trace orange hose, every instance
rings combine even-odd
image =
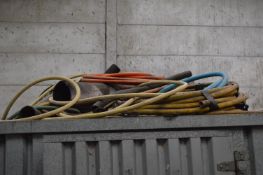
[[[134,79],[132,80],[137,79],[152,79],[150,80],[154,79],[159,80],[163,78],[159,77],[149,76],[144,76],[128,77],[124,78],[116,77],[109,77],[105,76],[107,77],[102,76],[86,75],[82,77],[85,79],[111,79],[111,80],[113,79],[118,80],[116,79],[123,80],[127,80]]]
[[[104,74],[86,74],[88,75],[103,76],[107,76],[122,77],[137,76],[152,76],[152,74],[140,72],[121,72],[123,73],[118,73]]]
[[[125,72],[121,73],[103,74],[84,74],[81,80],[82,82],[97,83],[113,83],[131,85],[136,85],[147,82],[151,80],[160,80],[165,78],[161,77],[153,76],[152,74],[140,72]]]
[[[138,79],[136,78],[141,79],[151,79],[155,80],[153,79],[160,80],[165,79],[163,77],[151,76],[133,76],[128,78],[132,78],[136,79],[134,78]]]
[[[80,81],[84,82],[95,83],[112,83],[125,84],[136,85],[150,81],[151,80],[146,79],[126,80],[115,80],[99,79],[88,79],[84,78]]]

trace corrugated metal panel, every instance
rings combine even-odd
[[[3,135],[1,138],[0,136],[0,174],[3,175],[5,171],[5,154],[4,156],[5,152],[5,140]]]
[[[252,174],[260,175],[263,174],[263,129],[262,127],[260,128],[255,128],[251,131],[249,139],[250,143],[250,150],[252,158]]]
[[[216,166],[220,163],[228,161],[234,161],[234,151],[249,151],[251,158],[251,165],[252,173],[246,173],[249,174],[262,175],[262,142],[262,128],[250,126],[250,128],[238,127],[216,128],[212,129],[208,126],[202,129],[192,128],[176,130],[170,127],[166,129],[128,130],[124,129],[118,130],[98,131],[94,130],[87,131],[83,129],[76,131],[71,131],[77,123],[83,123],[83,121],[71,121],[72,127],[66,132],[48,132],[42,133],[2,134],[0,131],[0,175],[67,175],[174,175],[235,175],[235,172],[219,172]],[[34,123],[6,123],[7,129],[9,124],[21,131],[23,127],[36,124]],[[105,122],[105,120],[97,120],[97,122]],[[50,123],[44,123],[48,126]]]
[[[1,144],[0,155],[1,164],[2,168],[0,170],[1,173],[11,175],[21,174],[25,174],[29,175],[31,174],[32,152],[32,142],[31,137],[16,135],[11,135],[7,137],[5,138],[7,139],[2,138]]]
[[[98,174],[117,175],[121,175],[125,174],[130,175],[172,175],[176,174],[189,175],[207,175],[216,174],[217,172],[215,165],[222,161],[229,161],[233,160],[233,151],[229,137],[216,137],[214,138],[191,138],[169,139],[150,139],[128,140],[95,141],[79,142],[57,142],[53,143],[49,142],[44,144],[44,175],[70,175],[74,174],[78,175],[83,174],[93,175]]]
[[[43,175],[77,175],[86,174],[91,175],[104,174],[121,175],[125,174],[130,175],[172,175],[177,174],[188,175],[209,175],[218,173],[216,169],[216,164],[222,161],[229,161],[233,160],[233,150],[231,144],[231,138],[227,137],[206,137],[202,138],[192,138],[150,139],[120,140],[102,140],[98,141],[46,142],[42,140],[43,150]],[[12,136],[8,136],[5,144],[1,141],[1,173],[9,175],[18,174],[28,175],[32,174],[32,155],[33,155],[32,142],[28,137]]]

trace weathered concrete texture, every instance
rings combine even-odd
[[[55,0],[9,0],[4,0],[0,2],[0,21],[17,22],[78,22],[101,23],[105,23],[105,0],[75,0],[73,1]]]
[[[218,1],[210,0],[162,0],[164,1],[156,0],[118,0],[118,20],[119,24],[136,24],[171,25],[200,25],[223,26],[263,26],[263,1],[257,0],[222,0]]]
[[[61,75],[67,76],[86,72],[87,73],[100,73],[104,72],[104,54],[20,54],[0,54],[0,63],[1,61],[0,68],[0,85],[17,84],[27,84],[28,82],[41,77],[53,75]]]
[[[117,46],[117,32],[116,34],[117,26],[117,0],[110,0],[108,1],[107,2],[107,8],[106,29],[107,27],[106,36],[106,60],[105,58],[106,63],[105,63],[108,68],[111,64],[116,64]]]
[[[71,23],[7,23],[1,23],[0,28],[0,52],[21,52],[46,53],[44,52],[53,53],[105,53],[105,28],[104,24],[91,24],[77,23],[79,24]]]
[[[257,88],[251,87],[240,87],[240,92],[245,93],[249,97],[247,101],[247,103],[249,106],[249,110],[262,110],[263,108],[263,98],[262,87]]]
[[[124,25],[118,27],[117,34],[117,53],[120,55],[219,55],[242,56],[263,56],[263,51],[260,45],[263,45],[263,29],[261,28],[250,27],[246,28],[238,27],[211,27],[189,26],[136,26]]]
[[[21,108],[21,107],[26,105],[33,101],[43,90],[47,88],[47,86],[35,86],[29,90],[23,95],[17,101],[9,114],[11,114],[15,112]],[[1,117],[9,101],[15,96],[17,92],[23,88],[23,86],[0,86],[0,94],[1,98],[0,103],[0,115]]]
[[[263,94],[260,89],[263,87],[262,68],[263,63],[261,57],[255,57],[251,58],[247,57],[228,57],[206,56],[119,56],[117,60],[117,64],[125,71],[141,71],[150,72],[156,74],[162,74],[166,76],[187,70],[191,70],[195,74],[203,73],[211,71],[223,71],[229,74],[230,79],[238,83],[241,87],[241,91],[246,93],[250,96],[248,102],[252,109],[258,109],[262,108],[263,104]],[[208,79],[211,80],[216,80],[214,79]]]

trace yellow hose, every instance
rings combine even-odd
[[[176,101],[178,103],[188,103],[200,101],[207,99],[203,96],[201,91],[194,91],[192,92],[185,92],[185,97],[183,94],[180,98],[180,96],[173,96],[169,97],[164,101],[167,102]],[[226,96],[228,93],[228,95],[232,95],[236,93],[238,88],[238,85],[234,84],[232,85],[230,85],[223,88],[217,89],[211,89],[211,91],[207,91],[211,94],[212,97],[216,98]],[[190,95],[193,94],[195,95]],[[215,91],[212,91],[213,90]]]
[[[160,104],[148,105],[141,108],[148,109],[148,108],[152,109],[162,109],[160,108],[168,109],[175,108],[173,109],[187,108],[200,107],[200,102],[194,102],[190,103],[176,103]],[[234,96],[231,97],[227,97],[215,99],[216,102],[219,103],[225,102],[227,101],[236,99],[236,97],[232,97]]]
[[[130,111],[132,113],[147,114],[147,115],[151,114],[158,115],[171,115],[188,114],[195,114],[209,112],[210,108],[209,107],[203,108],[197,107],[195,108],[175,109],[162,109],[164,108],[158,109],[138,109]],[[245,101],[247,98],[246,96],[242,95],[235,99],[225,102],[219,103],[218,105],[219,109],[228,107],[233,106],[240,103]]]
[[[50,94],[53,90],[55,86],[56,85],[53,85],[49,87],[44,93],[39,96],[30,104],[31,106],[36,105],[40,105],[39,102],[44,98]],[[68,78],[73,79],[78,78],[83,76],[85,74],[78,74],[76,75],[71,76]]]
[[[71,79],[66,77],[55,76],[53,77],[47,77],[36,80],[27,85],[18,92],[12,100],[11,100],[6,108],[2,117],[2,120],[6,120],[8,114],[11,108],[18,98],[27,90],[33,86],[41,82],[51,80],[59,80],[66,81],[75,89],[76,93],[75,97],[68,103],[54,110],[44,113],[30,117],[13,120],[11,121],[23,121],[40,119],[48,117],[51,117],[69,108],[75,104],[79,99],[81,94],[80,89],[77,83],[72,80]]]
[[[180,91],[182,91],[186,89],[187,87],[187,83],[180,81],[173,81],[173,83],[180,84],[182,84],[173,90],[168,92],[159,94],[158,96],[148,99],[139,103],[129,106],[121,108],[113,109],[108,111],[97,113],[87,113],[71,116],[73,115],[62,114],[61,112],[60,116],[62,117],[49,118],[50,120],[57,119],[75,119],[94,118],[98,118],[107,116],[114,115],[124,112],[126,112],[130,110],[135,110],[133,109],[139,108],[143,106],[148,105],[161,100]]]
[[[118,99],[127,99],[135,97],[146,98],[151,98],[160,95],[160,93],[128,93],[126,94],[113,94],[98,96],[81,99],[75,104],[82,104],[91,103],[102,100],[111,99],[111,100]],[[163,100],[167,101],[171,101],[180,100],[193,97],[199,97],[197,98],[203,100],[205,99],[202,95],[201,91],[194,91],[190,92],[179,92],[168,97]],[[212,96],[219,97],[226,94],[227,93],[235,90],[239,86],[235,85],[231,85],[221,88],[215,88],[208,91]],[[64,105],[68,103],[70,101],[56,101],[51,97],[48,99],[51,104],[58,105]],[[216,92],[220,92],[214,95],[212,94]],[[171,83],[171,81],[168,82]]]
[[[211,112],[209,106],[210,102],[203,96],[202,91],[193,91],[189,90],[189,85],[186,83],[181,81],[167,80],[153,80],[149,82],[138,85],[141,86],[149,86],[153,84],[165,85],[166,84],[178,84],[177,88],[165,93],[150,93],[146,92],[119,94],[112,94],[80,99],[80,94],[81,94],[79,86],[73,79],[83,76],[83,74],[70,77],[58,77],[60,76],[42,78],[32,82],[19,91],[17,95],[12,99],[5,110],[2,121],[10,121],[12,120],[6,120],[9,112],[11,108],[18,98],[27,90],[36,84],[44,81],[55,80],[59,80],[68,82],[73,87],[76,92],[75,97],[70,101],[56,101],[51,97],[49,97],[47,102],[42,100],[52,93],[54,86],[50,87],[37,98],[31,105],[45,106],[52,105],[58,106],[58,108],[41,114],[25,118],[15,119],[13,121],[24,121],[42,119],[50,120],[67,119],[82,119],[89,118],[112,117],[119,114],[127,114],[131,113],[151,115],[168,115],[191,114],[198,114],[202,113],[211,114],[234,113],[242,112],[234,106],[246,101],[247,97],[242,94],[237,97],[235,96],[238,91],[238,84],[231,84],[221,88],[214,88],[207,91],[216,101],[219,109],[216,111]],[[107,111],[95,113],[91,112],[83,113],[75,115],[74,116],[63,112],[72,106],[85,105],[90,105],[101,100],[110,100]],[[122,104],[112,109],[111,108],[112,104],[115,104],[115,100],[123,102]]]

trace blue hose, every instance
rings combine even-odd
[[[227,74],[226,74],[223,72],[208,72],[210,73],[206,73],[197,75],[195,75],[181,80],[188,83],[193,81],[210,77],[219,76],[223,78],[213,83],[205,88],[204,89],[204,90],[213,89],[211,88],[221,87],[225,86],[228,82],[228,78]],[[169,91],[173,89],[178,85],[174,84],[171,84],[166,86],[160,90],[160,93],[163,93]]]

